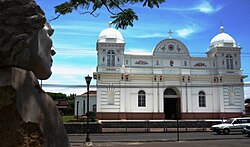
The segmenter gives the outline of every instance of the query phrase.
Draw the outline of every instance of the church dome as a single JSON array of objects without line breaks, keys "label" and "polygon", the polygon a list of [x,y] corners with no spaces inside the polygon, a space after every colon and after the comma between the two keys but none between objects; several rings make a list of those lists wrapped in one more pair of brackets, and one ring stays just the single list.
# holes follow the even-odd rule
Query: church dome
[{"label": "church dome", "polygon": [[232,36],[231,36],[228,34],[224,32],[224,28],[222,25],[220,28],[220,33],[218,34],[214,37],[213,38],[210,43],[210,46],[213,47],[218,46],[223,47],[227,46],[225,47],[235,47],[236,45],[236,43]]},{"label": "church dome", "polygon": [[96,42],[101,43],[124,43],[124,40],[122,34],[117,30],[113,28],[112,27],[111,22],[109,25],[109,28],[105,29],[102,31],[101,32],[99,35],[98,41]]}]

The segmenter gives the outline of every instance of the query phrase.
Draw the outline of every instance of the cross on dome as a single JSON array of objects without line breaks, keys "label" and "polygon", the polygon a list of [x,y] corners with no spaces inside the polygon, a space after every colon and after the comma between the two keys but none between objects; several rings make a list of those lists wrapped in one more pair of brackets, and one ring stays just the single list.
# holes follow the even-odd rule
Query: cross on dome
[{"label": "cross on dome", "polygon": [[224,33],[224,29],[222,21],[222,19],[220,19],[220,33]]},{"label": "cross on dome", "polygon": [[169,36],[170,39],[173,33],[170,29],[167,33],[171,36]]},{"label": "cross on dome", "polygon": [[220,28],[220,33],[224,33],[224,27],[222,25]]},{"label": "cross on dome", "polygon": [[222,19],[220,21],[221,28],[220,26],[220,33],[224,33],[224,29]]}]

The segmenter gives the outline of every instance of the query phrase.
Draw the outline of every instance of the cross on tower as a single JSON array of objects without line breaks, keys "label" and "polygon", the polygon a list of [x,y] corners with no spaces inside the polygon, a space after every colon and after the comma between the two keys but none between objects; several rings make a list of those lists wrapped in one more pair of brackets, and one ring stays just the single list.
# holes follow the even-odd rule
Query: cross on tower
[{"label": "cross on tower", "polygon": [[170,29],[169,32],[166,32],[170,35],[169,37],[170,39],[173,33]]}]

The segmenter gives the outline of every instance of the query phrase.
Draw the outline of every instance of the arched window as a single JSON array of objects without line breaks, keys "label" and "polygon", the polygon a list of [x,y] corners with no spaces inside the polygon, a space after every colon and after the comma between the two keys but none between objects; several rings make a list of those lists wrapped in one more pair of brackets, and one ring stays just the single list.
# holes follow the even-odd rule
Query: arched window
[{"label": "arched window", "polygon": [[138,92],[138,107],[145,107],[146,105],[146,95],[145,91],[141,90]]},{"label": "arched window", "polygon": [[114,50],[108,50],[107,55],[107,66],[115,66],[115,54]]},{"label": "arched window", "polygon": [[206,101],[205,92],[201,91],[199,93],[199,107],[206,107]]},{"label": "arched window", "polygon": [[167,88],[164,92],[164,95],[177,95],[176,91],[175,90],[171,88]]},{"label": "arched window", "polygon": [[231,54],[227,54],[226,57],[226,65],[227,69],[233,69],[233,59]]}]

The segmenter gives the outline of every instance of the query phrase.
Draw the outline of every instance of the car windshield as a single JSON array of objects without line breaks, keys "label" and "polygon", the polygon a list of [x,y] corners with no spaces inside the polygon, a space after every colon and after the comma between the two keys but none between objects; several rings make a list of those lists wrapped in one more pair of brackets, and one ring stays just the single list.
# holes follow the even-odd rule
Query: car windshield
[{"label": "car windshield", "polygon": [[233,119],[229,119],[224,122],[224,123],[231,124],[233,121]]}]

